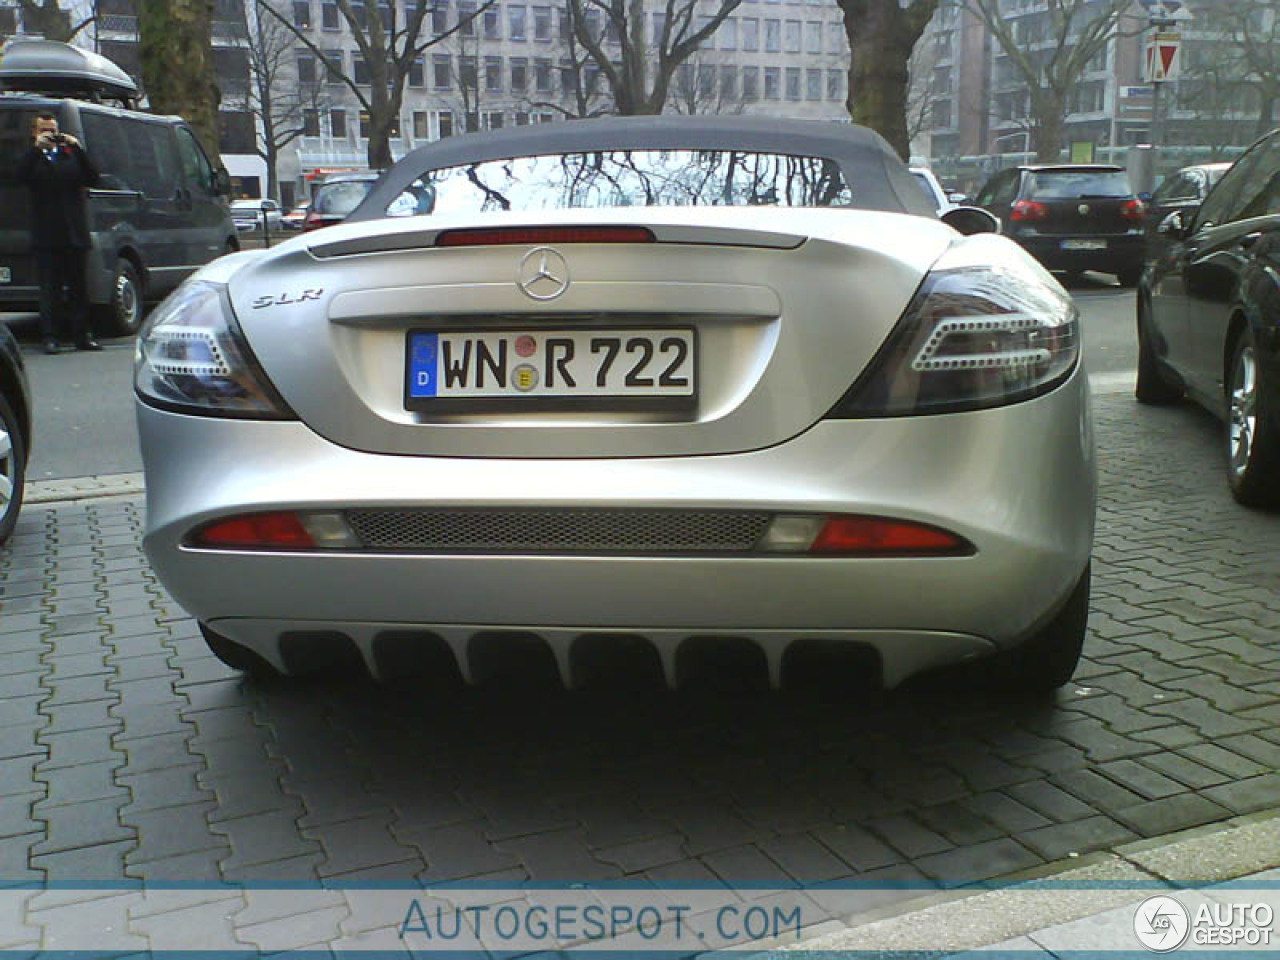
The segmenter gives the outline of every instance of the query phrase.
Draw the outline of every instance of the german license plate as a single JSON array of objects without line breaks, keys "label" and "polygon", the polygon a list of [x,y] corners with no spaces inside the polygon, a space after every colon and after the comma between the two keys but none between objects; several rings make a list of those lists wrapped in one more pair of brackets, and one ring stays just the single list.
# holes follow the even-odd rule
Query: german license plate
[{"label": "german license plate", "polygon": [[1088,251],[1097,250],[1106,250],[1108,241],[1095,239],[1069,239],[1062,241],[1061,245],[1064,250]]},{"label": "german license plate", "polygon": [[0,283],[11,283],[11,268],[3,266],[0,266]]},{"label": "german license plate", "polygon": [[412,331],[407,338],[406,405],[411,408],[431,408],[446,400],[473,401],[482,408],[499,399],[512,406],[537,405],[538,401],[590,401],[592,406],[606,408],[620,402],[641,401],[649,403],[690,402],[696,396],[696,338],[694,328],[674,328],[489,330],[468,332]]}]

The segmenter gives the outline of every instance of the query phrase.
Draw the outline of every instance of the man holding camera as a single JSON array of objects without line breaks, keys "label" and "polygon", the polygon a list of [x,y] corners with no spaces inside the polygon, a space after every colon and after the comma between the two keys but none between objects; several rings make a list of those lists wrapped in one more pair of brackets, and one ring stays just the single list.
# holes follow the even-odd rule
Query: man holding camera
[{"label": "man holding camera", "polygon": [[57,323],[65,295],[69,320],[69,332],[77,350],[102,350],[90,331],[87,312],[86,259],[90,244],[84,191],[98,183],[99,173],[75,137],[59,132],[57,118],[42,112],[31,123],[32,147],[21,157],[16,170],[17,178],[29,187],[32,243],[40,286],[40,328],[45,353],[58,353]]}]

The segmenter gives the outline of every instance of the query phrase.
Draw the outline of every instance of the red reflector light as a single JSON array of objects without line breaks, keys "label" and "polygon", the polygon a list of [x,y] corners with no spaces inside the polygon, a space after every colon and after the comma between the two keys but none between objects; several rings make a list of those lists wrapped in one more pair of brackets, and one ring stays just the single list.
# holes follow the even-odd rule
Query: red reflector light
[{"label": "red reflector light", "polygon": [[903,521],[861,516],[834,516],[829,518],[810,546],[810,553],[846,553],[890,555],[953,554],[970,552],[972,548],[964,539],[939,528]]},{"label": "red reflector light", "polygon": [[1127,201],[1122,205],[1120,211],[1123,218],[1140,222],[1144,217],[1145,211],[1144,205],[1141,200],[1135,198]]},{"label": "red reflector light", "polygon": [[652,243],[655,238],[648,228],[624,226],[614,227],[587,227],[478,228],[472,228],[443,231],[436,239],[436,245],[445,247],[491,245],[517,245],[555,243]]},{"label": "red reflector light", "polygon": [[1029,221],[1045,219],[1048,215],[1048,208],[1043,204],[1037,202],[1020,200],[1015,202],[1012,206],[1010,216],[1011,221]]},{"label": "red reflector light", "polygon": [[216,521],[196,531],[189,539],[192,546],[227,549],[236,548],[275,548],[298,549],[316,547],[315,541],[303,526],[296,514],[289,512],[274,512],[238,516]]}]

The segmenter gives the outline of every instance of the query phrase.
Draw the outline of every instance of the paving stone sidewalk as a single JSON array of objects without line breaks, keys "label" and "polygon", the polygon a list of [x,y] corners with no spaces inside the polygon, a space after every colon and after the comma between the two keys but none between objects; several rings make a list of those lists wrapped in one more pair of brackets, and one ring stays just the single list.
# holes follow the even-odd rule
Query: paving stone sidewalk
[{"label": "paving stone sidewalk", "polygon": [[[0,566],[0,881],[151,879],[199,881],[628,881],[652,883],[972,882],[1280,805],[1280,516],[1243,510],[1225,492],[1219,425],[1193,408],[1145,409],[1118,393],[1095,402],[1102,475],[1091,633],[1078,677],[1050,703],[997,702],[975,691],[924,685],[889,695],[861,692],[848,701],[803,696],[571,695],[542,691],[448,691],[424,681],[381,686],[348,677],[253,686],[209,656],[194,624],[160,588],[139,547],[144,498],[134,495],[28,503]],[[876,893],[885,901],[920,895],[917,888]],[[241,916],[237,929],[266,921]]]}]

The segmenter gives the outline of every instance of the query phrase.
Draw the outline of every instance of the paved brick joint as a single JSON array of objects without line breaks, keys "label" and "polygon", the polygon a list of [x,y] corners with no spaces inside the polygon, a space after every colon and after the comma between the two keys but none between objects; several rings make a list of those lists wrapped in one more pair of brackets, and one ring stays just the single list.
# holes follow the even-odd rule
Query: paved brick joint
[{"label": "paved brick joint", "polygon": [[1219,426],[1189,406],[1152,411],[1116,394],[1095,402],[1102,475],[1091,632],[1079,674],[1050,704],[999,702],[965,689],[920,688],[843,703],[777,696],[750,699],[438,693],[428,686],[324,679],[255,686],[210,658],[194,624],[159,586],[140,549],[143,499],[138,494],[28,504],[0,563],[0,876],[8,880],[487,880],[813,883],[846,878],[972,882],[1050,861],[1280,805],[1280,517],[1242,510],[1226,494]]}]

